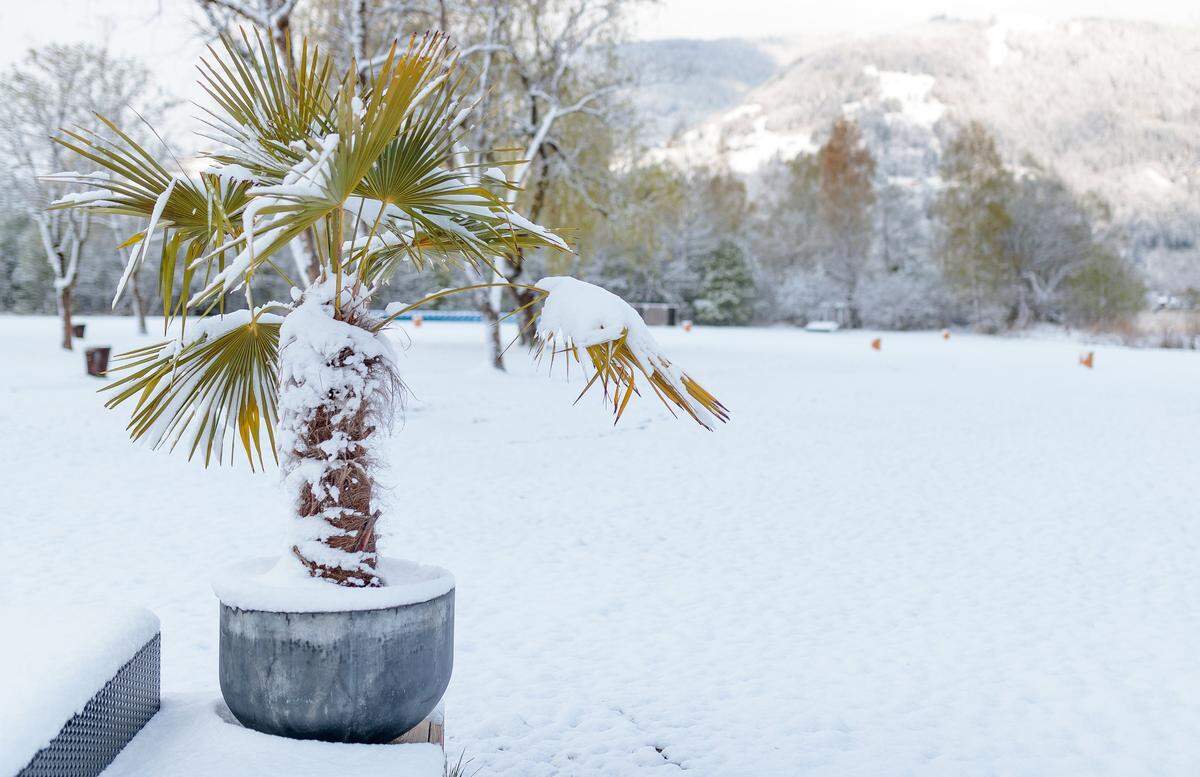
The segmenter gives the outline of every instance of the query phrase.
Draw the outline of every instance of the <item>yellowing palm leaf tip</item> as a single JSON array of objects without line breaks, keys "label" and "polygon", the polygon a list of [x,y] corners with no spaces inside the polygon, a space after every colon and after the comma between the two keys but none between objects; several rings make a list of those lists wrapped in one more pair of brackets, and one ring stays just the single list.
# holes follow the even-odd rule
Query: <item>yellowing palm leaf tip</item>
[{"label": "yellowing palm leaf tip", "polygon": [[[239,447],[253,468],[282,451],[285,461],[299,446],[295,418],[308,419],[323,400],[297,390],[314,378],[311,369],[374,365],[340,387],[344,407],[372,401],[385,386],[395,387],[392,353],[380,333],[398,314],[374,316],[368,304],[401,266],[463,265],[488,274],[495,260],[520,249],[570,250],[560,235],[519,215],[503,195],[511,186],[488,155],[461,145],[472,107],[460,97],[465,76],[445,35],[430,33],[393,46],[387,60],[374,73],[360,74],[354,65],[335,79],[330,59],[305,40],[286,53],[265,37],[242,34],[241,39],[222,38],[200,63],[201,85],[213,103],[201,116],[209,168],[191,173],[175,158],[160,160],[104,116],[102,131],[66,127],[56,140],[100,171],[55,173],[52,179],[85,187],[51,205],[140,218],[145,226],[123,242],[132,249],[114,298],[115,306],[134,271],[147,262],[157,263],[166,334],[175,327],[175,337],[118,356],[109,408],[133,399],[129,434],[155,447],[183,448],[206,463],[231,460]],[[639,315],[620,297],[570,277],[548,277],[531,286],[541,307],[537,325],[537,359],[563,357],[581,364],[589,375],[583,393],[597,386],[617,419],[646,384],[674,412],[681,410],[710,430],[729,417],[726,408],[664,355]],[[315,249],[320,268],[318,278],[293,277],[276,258],[281,249],[301,239]],[[266,272],[304,289],[287,302],[255,302],[254,279]],[[401,312],[450,294],[498,284],[481,283],[434,294]],[[358,430],[370,436],[379,424],[373,422]],[[245,299],[227,313],[234,293]]]}]

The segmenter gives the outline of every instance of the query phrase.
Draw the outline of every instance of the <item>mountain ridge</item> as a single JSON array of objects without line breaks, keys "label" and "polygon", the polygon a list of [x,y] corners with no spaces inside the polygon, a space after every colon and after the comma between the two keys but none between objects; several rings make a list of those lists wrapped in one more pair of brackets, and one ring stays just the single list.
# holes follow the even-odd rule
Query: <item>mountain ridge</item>
[{"label": "mountain ridge", "polygon": [[[708,89],[705,109],[679,113],[661,105],[649,158],[687,165],[721,165],[751,176],[772,159],[815,149],[836,117],[850,115],[875,126],[873,143],[910,144],[907,162],[895,163],[890,176],[925,178],[935,174],[941,144],[968,120],[980,120],[992,129],[1006,158],[1016,165],[1028,156],[1061,175],[1075,191],[1100,194],[1123,219],[1200,208],[1200,30],[1137,21],[1085,18],[1051,22],[1031,17],[1001,17],[987,21],[939,17],[884,34],[827,36],[795,41],[690,42],[692,58],[702,58],[705,66],[691,73],[668,57],[660,68],[669,75],[673,66],[683,95],[704,92],[731,52],[755,52],[760,63],[775,62],[772,72],[764,66],[730,88]],[[643,57],[681,49],[679,40],[641,43]],[[641,92],[642,104],[652,102],[657,91]],[[874,149],[880,157],[889,157],[889,149]],[[673,132],[662,132],[674,120]]]}]

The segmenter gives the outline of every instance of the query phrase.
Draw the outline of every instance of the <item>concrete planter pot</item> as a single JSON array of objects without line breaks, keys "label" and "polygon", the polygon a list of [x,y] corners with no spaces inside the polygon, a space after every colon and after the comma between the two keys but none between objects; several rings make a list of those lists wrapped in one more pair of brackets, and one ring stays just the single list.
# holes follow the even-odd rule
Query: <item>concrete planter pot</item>
[{"label": "concrete planter pot", "polygon": [[[244,595],[247,588],[215,586],[222,601],[220,619],[219,675],[222,694],[231,712],[243,725],[261,732],[294,738],[357,743],[385,743],[397,738],[424,720],[440,700],[449,683],[453,662],[454,592],[452,577],[448,584],[412,586],[403,599],[421,598],[421,594],[437,591],[435,596],[382,607],[315,611],[284,611],[269,597]],[[333,592],[352,602],[356,593],[384,602],[387,589],[347,590]]]}]

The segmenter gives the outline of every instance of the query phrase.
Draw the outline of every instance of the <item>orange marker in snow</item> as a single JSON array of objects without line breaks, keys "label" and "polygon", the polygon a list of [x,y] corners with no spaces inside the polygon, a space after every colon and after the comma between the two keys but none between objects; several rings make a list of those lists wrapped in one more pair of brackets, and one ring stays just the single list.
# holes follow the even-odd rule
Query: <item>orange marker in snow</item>
[{"label": "orange marker in snow", "polygon": [[423,323],[423,316],[419,314],[415,314],[412,318],[412,323],[414,327],[421,327]]},{"label": "orange marker in snow", "polygon": [[950,338],[950,332],[948,329],[944,329],[943,331],[942,329],[942,336],[943,340],[949,340]]},{"label": "orange marker in snow", "polygon": [[1088,351],[1082,353],[1079,358],[1079,363],[1089,369],[1092,369],[1094,365],[1094,351]]},{"label": "orange marker in snow", "polygon": [[682,331],[688,332],[692,331],[693,327],[693,322],[690,320],[686,320],[682,321]]},{"label": "orange marker in snow", "polygon": [[871,347],[873,350],[880,351],[881,349],[881,338],[875,338],[871,343]]}]

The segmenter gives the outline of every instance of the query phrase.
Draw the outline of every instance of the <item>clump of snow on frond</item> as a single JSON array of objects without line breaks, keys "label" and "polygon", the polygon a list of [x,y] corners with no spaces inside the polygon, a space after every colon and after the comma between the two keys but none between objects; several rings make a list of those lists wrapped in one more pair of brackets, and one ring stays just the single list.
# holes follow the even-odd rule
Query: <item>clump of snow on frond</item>
[{"label": "clump of snow on frond", "polygon": [[70,192],[53,201],[51,205],[66,205],[96,207],[114,207],[118,205],[113,201],[114,193],[109,189],[96,189],[82,192]]},{"label": "clump of snow on frond", "polygon": [[382,583],[375,571],[377,562],[373,531],[379,512],[372,507],[373,477],[370,469],[381,461],[381,447],[401,386],[395,372],[395,353],[386,336],[373,331],[363,286],[351,274],[339,291],[333,277],[306,288],[295,310],[284,321],[280,336],[279,446],[284,488],[300,518],[293,523],[293,553],[315,574],[352,586],[376,586]]},{"label": "clump of snow on frond", "polygon": [[[640,372],[668,408],[679,407],[710,431],[729,418],[727,409],[689,376],[671,363],[636,310],[618,296],[598,286],[565,275],[540,279],[535,286],[547,293],[538,319],[537,336],[543,352],[548,349],[554,354],[565,354],[591,370],[592,374],[581,395],[595,384],[600,385],[618,420],[637,388],[636,373]],[[586,361],[580,353],[580,348],[587,356]]]},{"label": "clump of snow on frond", "polygon": [[235,182],[249,182],[254,183],[258,182],[260,176],[245,166],[235,163],[216,164],[205,172]]}]

